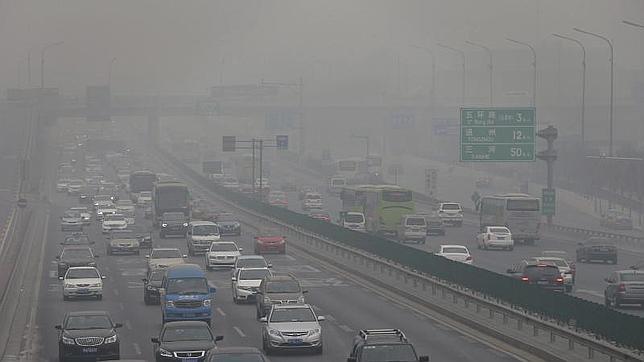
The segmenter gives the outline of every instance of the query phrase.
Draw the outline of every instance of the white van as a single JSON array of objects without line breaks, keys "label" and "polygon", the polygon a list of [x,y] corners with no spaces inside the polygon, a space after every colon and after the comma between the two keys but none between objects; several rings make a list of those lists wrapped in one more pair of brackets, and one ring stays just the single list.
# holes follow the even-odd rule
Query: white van
[{"label": "white van", "polygon": [[361,212],[341,212],[340,223],[343,227],[357,231],[366,232],[366,227],[364,214]]},{"label": "white van", "polygon": [[399,239],[403,242],[410,240],[415,241],[420,244],[424,244],[426,240],[427,228],[426,215],[406,215],[401,219],[401,223],[399,226],[398,235]]},{"label": "white van", "polygon": [[221,237],[218,226],[214,222],[206,221],[193,221],[189,223],[186,233],[186,239],[188,250],[190,255],[204,254],[210,249],[210,245],[212,242],[219,241]]}]

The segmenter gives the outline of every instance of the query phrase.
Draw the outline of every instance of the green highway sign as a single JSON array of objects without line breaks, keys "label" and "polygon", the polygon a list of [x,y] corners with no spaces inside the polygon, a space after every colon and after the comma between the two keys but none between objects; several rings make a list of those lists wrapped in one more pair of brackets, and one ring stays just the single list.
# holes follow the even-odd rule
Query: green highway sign
[{"label": "green highway sign", "polygon": [[543,188],[542,191],[542,215],[555,215],[556,203],[556,189],[547,189]]},{"label": "green highway sign", "polygon": [[536,127],[535,108],[460,108],[460,161],[535,161],[536,157],[535,146],[535,137]]}]

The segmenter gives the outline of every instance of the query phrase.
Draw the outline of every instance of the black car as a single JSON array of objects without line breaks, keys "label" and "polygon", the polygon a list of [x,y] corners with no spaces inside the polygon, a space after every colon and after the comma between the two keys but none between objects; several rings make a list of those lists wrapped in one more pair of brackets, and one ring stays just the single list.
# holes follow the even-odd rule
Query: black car
[{"label": "black car", "polygon": [[216,222],[219,228],[220,235],[225,236],[240,236],[242,231],[241,228],[241,222],[235,218],[229,215],[219,215]]},{"label": "black car", "polygon": [[56,256],[58,276],[64,276],[69,267],[89,266],[94,267],[96,266],[96,259],[98,256],[94,255],[92,249],[87,246],[68,246],[63,248],[60,254]]},{"label": "black car", "polygon": [[513,277],[520,280],[526,284],[535,285],[542,288],[555,291],[565,292],[566,288],[564,279],[559,268],[553,264],[545,264],[524,261],[518,263],[507,269],[507,273]]},{"label": "black car", "polygon": [[258,349],[254,347],[220,347],[213,350],[209,353],[207,361],[210,362],[270,362],[268,358]]},{"label": "black car", "polygon": [[179,236],[185,236],[187,228],[189,223],[189,219],[181,212],[167,212],[162,215],[161,219],[161,223],[160,237],[165,238],[170,235]]},{"label": "black car", "polygon": [[151,340],[154,345],[154,349],[156,361],[186,361],[197,362],[206,361],[207,353],[216,347],[216,342],[223,340],[223,336],[214,336],[208,324],[202,321],[177,321],[164,323],[158,337],[152,337]]},{"label": "black car", "polygon": [[120,357],[120,341],[117,331],[122,325],[119,323],[114,323],[109,313],[104,311],[85,311],[81,312],[69,312],[65,314],[62,324],[54,326],[59,332],[58,342],[59,348],[59,362],[75,360],[118,360]]},{"label": "black car", "polygon": [[585,242],[580,242],[576,251],[576,258],[577,262],[589,262],[596,261],[609,262],[617,265],[617,248],[606,239],[597,237],[591,237]]},{"label": "black car", "polygon": [[353,343],[353,347],[347,360],[349,362],[368,362],[388,360],[403,361],[415,361],[422,362],[429,361],[429,356],[418,356],[413,346],[409,341],[403,332],[399,329],[391,328],[393,329],[373,329],[361,330],[354,339]]},{"label": "black car", "polygon": [[155,304],[160,304],[160,297],[159,290],[161,287],[163,278],[165,274],[165,269],[156,269],[149,272],[146,278],[142,279],[144,283],[144,301],[146,305]]}]

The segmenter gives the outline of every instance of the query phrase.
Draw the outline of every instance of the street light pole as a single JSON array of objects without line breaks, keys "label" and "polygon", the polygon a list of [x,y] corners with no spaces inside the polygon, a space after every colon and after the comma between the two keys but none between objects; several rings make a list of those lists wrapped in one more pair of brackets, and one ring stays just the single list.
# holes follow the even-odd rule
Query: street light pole
[{"label": "street light pole", "polygon": [[51,43],[44,46],[41,51],[41,80],[40,89],[44,88],[44,76],[45,70],[44,72],[45,66],[45,51],[52,47],[63,44],[63,41],[58,41],[60,42]]},{"label": "street light pole", "polygon": [[527,43],[519,41],[514,39],[508,38],[506,38],[506,40],[523,46],[527,47],[531,50],[533,58],[532,64],[533,70],[533,77],[532,106],[536,108],[536,100],[537,78],[537,73],[536,52],[533,46]]},{"label": "street light pole", "polygon": [[577,28],[573,28],[575,31],[589,35],[600,39],[605,41],[609,45],[610,51],[610,107],[609,124],[610,128],[609,135],[609,156],[614,156],[613,149],[613,130],[614,108],[614,50],[612,42],[608,38],[598,34],[587,31]]},{"label": "street light pole", "polygon": [[586,82],[586,50],[582,42],[574,38],[557,34],[553,34],[553,36],[576,43],[580,47],[582,51],[582,84],[581,107],[581,134],[582,152],[585,152],[585,104]]},{"label": "street light pole", "polygon": [[436,72],[436,65],[435,56],[433,50],[429,48],[416,45],[410,45],[410,47],[420,49],[426,51],[431,57],[432,63],[431,70],[432,74],[431,91],[431,107],[432,111],[433,111],[435,104],[435,94],[436,86],[435,88]]},{"label": "street light pole", "polygon": [[484,49],[487,53],[489,57],[489,83],[490,87],[489,92],[490,106],[494,105],[493,104],[493,62],[492,53],[489,47],[485,46],[485,45],[469,41],[466,41],[467,44]]},{"label": "street light pole", "polygon": [[462,50],[446,45],[439,43],[437,43],[438,46],[447,49],[460,55],[462,62],[461,64],[462,68],[462,73],[461,96],[461,106],[465,106],[465,89],[466,81],[465,72],[466,68],[465,57],[465,52]]},{"label": "street light pole", "polygon": [[113,57],[110,62],[109,64],[108,73],[108,86],[111,90],[112,71],[113,69],[113,64],[116,62],[117,58],[115,57]]}]

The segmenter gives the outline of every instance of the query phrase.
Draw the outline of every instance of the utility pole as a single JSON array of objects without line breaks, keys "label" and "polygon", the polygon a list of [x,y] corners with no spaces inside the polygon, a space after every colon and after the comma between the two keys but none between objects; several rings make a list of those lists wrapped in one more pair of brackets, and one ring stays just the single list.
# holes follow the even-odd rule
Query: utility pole
[{"label": "utility pole", "polygon": [[610,39],[601,35],[587,31],[577,28],[573,28],[575,31],[589,35],[604,40],[608,44],[610,51],[610,108],[609,123],[610,127],[609,134],[609,156],[612,157],[614,156],[613,149],[613,129],[614,107],[614,50],[613,45]]},{"label": "utility pole", "polygon": [[263,202],[263,147],[264,147],[262,139],[259,139],[259,159],[260,157],[259,164],[259,200]]},{"label": "utility pole", "polygon": [[256,141],[254,138],[250,141],[252,142],[252,147],[251,145],[252,151],[252,169],[251,173],[252,183],[251,181],[252,189],[252,193],[254,196],[256,191],[255,186],[255,179],[256,181],[255,168],[256,160],[255,155],[255,151],[256,147],[255,146]]}]

